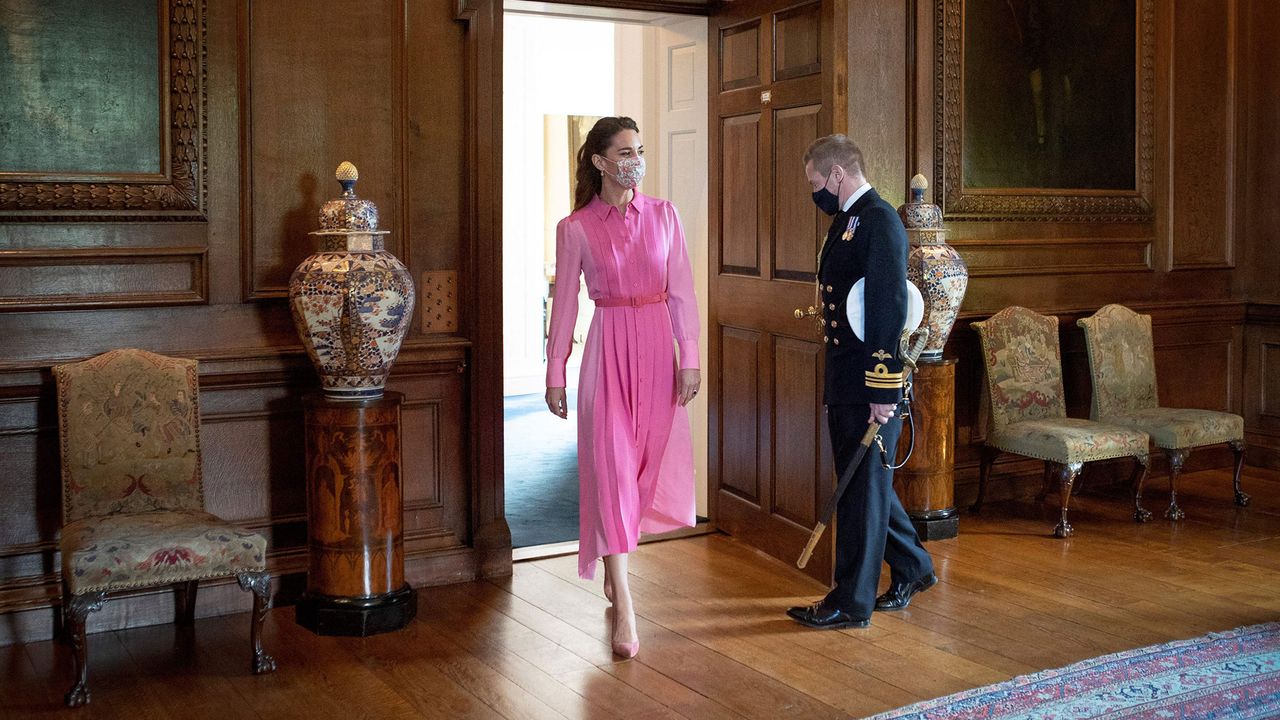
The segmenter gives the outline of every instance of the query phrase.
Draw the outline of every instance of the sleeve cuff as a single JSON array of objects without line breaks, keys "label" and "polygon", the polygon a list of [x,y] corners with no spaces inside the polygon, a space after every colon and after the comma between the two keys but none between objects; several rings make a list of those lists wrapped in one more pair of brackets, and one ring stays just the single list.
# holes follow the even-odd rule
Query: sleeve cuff
[{"label": "sleeve cuff", "polygon": [[548,362],[546,377],[546,386],[550,388],[553,387],[566,387],[566,375],[565,368],[567,359],[562,359],[550,358]]},{"label": "sleeve cuff", "polygon": [[677,340],[677,344],[679,352],[679,369],[700,369],[699,350],[699,346],[696,338],[689,338],[691,339]]}]

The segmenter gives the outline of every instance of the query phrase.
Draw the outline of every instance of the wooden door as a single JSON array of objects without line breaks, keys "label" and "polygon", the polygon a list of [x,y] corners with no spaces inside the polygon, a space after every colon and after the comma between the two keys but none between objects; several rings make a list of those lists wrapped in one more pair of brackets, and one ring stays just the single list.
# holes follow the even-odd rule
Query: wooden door
[{"label": "wooden door", "polygon": [[[742,0],[728,4],[712,18],[710,33],[710,229],[711,262],[709,342],[713,374],[709,465],[718,527],[788,563],[795,561],[832,486],[833,474],[821,396],[824,349],[815,319],[796,320],[792,311],[813,305],[817,253],[828,224],[812,204],[801,156],[813,139],[831,132],[834,106],[843,94],[836,89],[832,33],[834,0]],[[829,536],[816,551],[807,571],[824,582],[830,579],[833,547]]]}]

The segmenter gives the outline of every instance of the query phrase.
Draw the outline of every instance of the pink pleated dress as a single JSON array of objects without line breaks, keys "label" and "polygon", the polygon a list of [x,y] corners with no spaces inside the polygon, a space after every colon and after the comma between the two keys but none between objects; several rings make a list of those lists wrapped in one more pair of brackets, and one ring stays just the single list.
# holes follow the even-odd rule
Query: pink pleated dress
[{"label": "pink pleated dress", "polygon": [[547,387],[565,387],[565,366],[572,348],[572,334],[578,311],[578,275],[584,273],[590,298],[597,303],[584,349],[578,393],[578,463],[580,483],[579,577],[593,579],[598,557],[634,551],[640,534],[664,532],[695,524],[693,458],[687,409],[677,406],[676,369],[699,368],[699,322],[690,263],[682,226],[671,203],[636,192],[624,215],[598,197],[557,224],[557,276],[548,340]]}]

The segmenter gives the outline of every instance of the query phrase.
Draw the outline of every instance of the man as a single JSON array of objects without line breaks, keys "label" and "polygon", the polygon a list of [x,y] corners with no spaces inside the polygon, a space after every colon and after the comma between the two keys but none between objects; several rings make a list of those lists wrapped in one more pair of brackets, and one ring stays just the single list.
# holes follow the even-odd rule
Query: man
[{"label": "man", "polygon": [[[895,410],[904,384],[903,366],[896,353],[907,310],[906,280],[907,234],[894,209],[878,196],[864,177],[862,153],[845,135],[831,135],[814,141],[803,158],[815,205],[834,218],[819,258],[818,281],[826,349],[824,397],[837,473],[844,473],[871,421],[880,423],[884,448],[896,448],[902,424]],[[873,451],[864,458],[837,507],[835,585],[824,599],[808,607],[792,607],[787,615],[806,626],[823,629],[869,626],[872,610],[894,611],[906,608],[914,594],[931,588],[937,581],[932,564],[892,487],[892,472]],[[860,340],[847,321],[847,302],[855,282],[864,280],[863,336]],[[891,565],[891,586],[887,592],[876,598],[881,562]]]}]

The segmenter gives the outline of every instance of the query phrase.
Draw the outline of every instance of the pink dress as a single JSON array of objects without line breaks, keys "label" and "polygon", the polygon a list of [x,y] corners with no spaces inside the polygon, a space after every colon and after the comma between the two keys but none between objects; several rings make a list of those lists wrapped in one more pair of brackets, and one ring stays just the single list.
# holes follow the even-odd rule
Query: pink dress
[{"label": "pink dress", "polygon": [[[547,387],[565,387],[565,365],[572,348],[572,334],[578,310],[578,275],[584,272],[589,295],[597,304],[585,346],[578,393],[578,463],[580,482],[580,527],[579,576],[593,579],[597,557],[634,551],[640,533],[659,533],[695,524],[692,445],[687,411],[676,404],[676,345],[679,349],[679,368],[699,368],[699,323],[691,268],[680,219],[670,202],[635,193],[625,215],[598,198],[558,223],[556,281],[548,343]],[[644,304],[613,305],[633,299]]]}]

